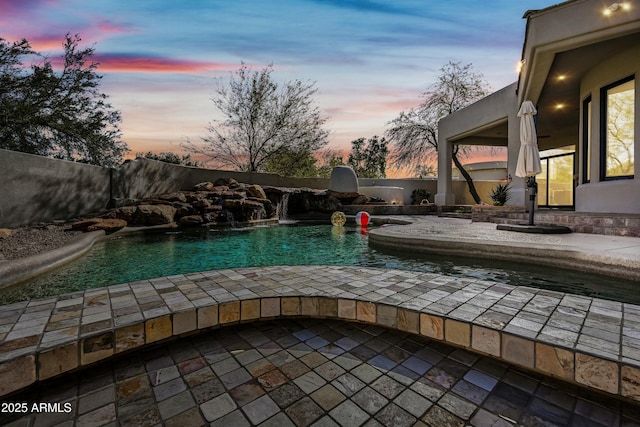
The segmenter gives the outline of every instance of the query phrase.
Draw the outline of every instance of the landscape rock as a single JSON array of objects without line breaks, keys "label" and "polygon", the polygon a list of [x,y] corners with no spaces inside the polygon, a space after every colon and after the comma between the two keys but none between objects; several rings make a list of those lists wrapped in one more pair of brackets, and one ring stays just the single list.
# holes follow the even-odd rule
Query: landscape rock
[{"label": "landscape rock", "polygon": [[185,216],[181,217],[178,221],[178,224],[184,226],[195,226],[202,225],[204,222],[203,217],[200,215],[187,215],[189,216]]},{"label": "landscape rock", "polygon": [[221,177],[216,180],[213,185],[217,187],[218,186],[226,186],[231,189],[238,188],[240,187],[240,184],[235,179],[227,177]]},{"label": "landscape rock", "polygon": [[229,190],[222,193],[221,196],[222,197],[226,199],[243,199],[247,197],[247,193],[243,191],[233,191]]},{"label": "landscape rock", "polygon": [[277,206],[275,206],[271,200],[258,198],[248,197],[247,200],[256,202],[262,204],[265,210],[266,218],[270,218],[277,214],[276,210]]},{"label": "landscape rock", "polygon": [[195,226],[219,223],[238,223],[275,218],[279,215],[281,205],[288,204],[288,214],[298,215],[331,213],[340,209],[342,205],[348,203],[357,198],[365,202],[366,198],[358,193],[329,192],[325,190],[316,190],[308,188],[284,188],[238,183],[234,178],[220,178],[213,182],[200,182],[190,191],[182,191],[157,195],[140,200],[130,200],[128,205],[111,210],[102,217],[125,220],[129,225],[142,226],[150,226],[174,223],[186,226]]},{"label": "landscape rock", "polygon": [[213,190],[214,186],[214,184],[210,182],[201,182],[203,183],[196,184],[193,188],[194,191],[209,191]]},{"label": "landscape rock", "polygon": [[196,208],[200,208],[202,209],[207,208],[211,206],[211,201],[207,199],[197,199],[192,202],[192,206]]},{"label": "landscape rock", "polygon": [[125,220],[128,223],[132,224],[136,223],[137,205],[132,206],[125,206],[114,210],[109,213],[108,217],[111,217]]},{"label": "landscape rock", "polygon": [[95,224],[89,226],[86,231],[91,231],[104,230],[108,234],[112,233],[121,229],[127,226],[127,222],[125,220],[117,219],[106,219],[106,218]]},{"label": "landscape rock", "polygon": [[92,231],[103,230],[107,233],[111,233],[119,230],[127,226],[127,221],[122,219],[112,218],[102,218],[96,217],[79,221],[71,224],[71,229],[78,231],[83,231],[87,232]]},{"label": "landscape rock", "polygon": [[11,236],[12,232],[12,230],[2,228],[4,229],[0,229],[0,239],[5,238],[7,238]]},{"label": "landscape rock", "polygon": [[135,220],[136,220],[135,224],[144,225],[160,225],[173,223],[175,219],[176,208],[168,205],[138,205]]},{"label": "landscape rock", "polygon": [[273,195],[280,196],[286,193],[290,193],[292,191],[287,191],[290,189],[284,189],[279,187],[267,186],[262,186],[263,191],[268,195]]},{"label": "landscape rock", "polygon": [[228,222],[228,219],[226,215],[221,211],[219,212],[214,212],[206,213],[202,216],[203,222],[208,224],[211,223],[216,223],[221,221],[224,222]]},{"label": "landscape rock", "polygon": [[260,199],[267,199],[267,196],[261,186],[257,185],[249,185],[244,187],[248,197],[252,197]]},{"label": "landscape rock", "polygon": [[196,214],[197,213],[195,209],[193,208],[191,204],[179,202],[172,202],[171,205],[172,206],[176,208],[176,212],[175,216],[179,218],[182,217]]},{"label": "landscape rock", "polygon": [[265,218],[266,216],[266,211],[262,203],[245,199],[225,199],[222,208],[232,212],[235,220],[239,220],[240,217],[245,221],[252,221]]},{"label": "landscape rock", "polygon": [[186,197],[184,193],[180,192],[175,192],[177,193],[173,193],[161,195],[157,196],[157,199],[164,201],[173,202],[178,202],[185,203],[186,201]]},{"label": "landscape rock", "polygon": [[263,208],[262,203],[246,199],[225,199],[222,205],[222,209],[256,209]]},{"label": "landscape rock", "polygon": [[296,215],[296,214],[319,213],[331,213],[341,209],[342,203],[336,198],[324,191],[321,192],[309,190],[310,191],[297,191],[290,193],[288,201],[288,214]]}]

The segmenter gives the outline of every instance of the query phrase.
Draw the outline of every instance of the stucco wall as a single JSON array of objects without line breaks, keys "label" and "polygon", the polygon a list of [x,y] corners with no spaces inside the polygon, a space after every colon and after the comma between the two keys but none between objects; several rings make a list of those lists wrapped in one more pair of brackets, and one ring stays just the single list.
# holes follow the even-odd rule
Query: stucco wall
[{"label": "stucco wall", "polygon": [[[580,143],[576,145],[576,160],[578,164],[578,179],[579,185],[576,189],[575,201],[576,211],[593,212],[640,213],[640,197],[628,197],[640,194],[640,84],[637,79],[640,75],[640,45],[611,58],[586,72],[581,81],[580,97],[581,101],[591,96],[592,107],[591,122],[591,171],[590,182],[585,183],[585,168],[582,160],[584,147],[582,146],[583,136],[581,130],[580,137]],[[600,182],[600,128],[605,125],[601,122],[601,88],[632,75],[636,75],[635,90],[635,138],[634,155],[635,161],[634,179],[609,180]],[[579,129],[583,129],[582,122]]]},{"label": "stucco wall", "polygon": [[[173,165],[148,159],[139,159],[128,162],[117,169],[109,169],[85,164],[53,159],[0,149],[0,228],[58,220],[64,220],[105,210],[112,198],[125,199],[142,198],[157,194],[189,189],[199,182],[216,180],[221,177],[231,177],[243,183],[295,188],[300,187],[326,189],[329,185],[329,178],[285,178],[276,174],[260,173],[248,173],[203,169]],[[412,190],[417,189],[426,189],[434,195],[437,187],[436,178],[426,179],[359,179],[359,186],[395,186],[404,188],[404,204],[410,204]],[[464,182],[456,182],[454,189],[458,203],[473,203]],[[488,193],[495,184],[476,181],[481,196],[489,203]]]},{"label": "stucco wall", "polygon": [[[515,176],[515,170],[519,148],[519,121],[516,115],[518,110],[516,89],[518,83],[514,83],[465,108],[441,119],[438,125],[438,168],[439,174],[437,192],[435,203],[440,205],[463,204],[470,204],[472,200],[467,190],[463,193],[456,181],[452,181],[451,146],[461,139],[506,121],[508,128],[508,169],[505,173],[512,176],[512,199],[509,204],[524,205],[524,180]],[[488,193],[497,184],[493,183],[490,187],[477,190],[484,202],[488,197]]]},{"label": "stucco wall", "polygon": [[11,227],[24,224],[64,219],[105,208],[109,201],[109,169],[95,166],[60,160],[55,160],[33,155],[4,150],[0,150],[0,227]]}]

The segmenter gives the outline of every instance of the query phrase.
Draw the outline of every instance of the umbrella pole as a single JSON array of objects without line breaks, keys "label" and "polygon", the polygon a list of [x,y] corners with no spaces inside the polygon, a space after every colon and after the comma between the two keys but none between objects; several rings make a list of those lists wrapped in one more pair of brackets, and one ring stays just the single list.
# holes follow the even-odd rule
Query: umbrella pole
[{"label": "umbrella pole", "polygon": [[529,198],[530,202],[529,215],[529,220],[528,225],[534,225],[534,217],[535,199],[537,192],[537,183],[534,175],[527,178],[527,186],[529,190]]}]

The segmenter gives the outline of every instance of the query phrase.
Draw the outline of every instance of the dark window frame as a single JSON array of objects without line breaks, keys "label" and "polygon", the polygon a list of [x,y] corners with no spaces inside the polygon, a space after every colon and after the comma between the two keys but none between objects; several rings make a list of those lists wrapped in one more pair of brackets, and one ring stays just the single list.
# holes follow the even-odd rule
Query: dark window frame
[{"label": "dark window frame", "polygon": [[634,179],[634,174],[617,176],[606,176],[607,160],[607,133],[608,123],[607,110],[608,98],[607,93],[610,89],[635,80],[635,74],[633,74],[610,84],[600,89],[600,162],[600,181],[609,181],[630,179]]},{"label": "dark window frame", "polygon": [[582,183],[588,183],[591,181],[589,172],[593,172],[590,168],[590,152],[593,147],[593,138],[589,138],[591,121],[590,112],[588,106],[591,105],[591,114],[593,111],[592,96],[590,95],[584,99],[582,105],[583,111],[582,115],[583,121],[582,128],[583,132],[582,139],[582,156],[583,176]]},{"label": "dark window frame", "polygon": [[575,152],[571,152],[569,153],[563,153],[544,157],[540,157],[542,162],[546,161],[547,163],[545,180],[546,182],[546,189],[545,189],[547,197],[546,204],[542,205],[539,205],[539,207],[544,208],[556,209],[575,210],[575,184],[576,180],[572,178],[572,183],[571,187],[572,191],[572,204],[568,205],[549,205],[549,186],[550,182],[549,177],[549,159],[572,156],[573,160],[573,172],[575,177],[576,165],[576,159],[577,157]]}]

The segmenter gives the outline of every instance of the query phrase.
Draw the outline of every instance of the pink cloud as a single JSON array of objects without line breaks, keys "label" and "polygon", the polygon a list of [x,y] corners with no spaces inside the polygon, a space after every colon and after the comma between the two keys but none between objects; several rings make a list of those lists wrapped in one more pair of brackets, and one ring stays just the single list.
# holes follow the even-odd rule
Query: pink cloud
[{"label": "pink cloud", "polygon": [[179,60],[157,57],[150,57],[127,55],[96,54],[93,59],[99,63],[98,71],[107,72],[153,73],[195,73],[205,71],[225,71],[237,69],[237,64],[230,64],[210,62]]},{"label": "pink cloud", "polygon": [[98,28],[100,33],[105,34],[133,33],[137,31],[126,25],[114,23],[108,20],[101,20],[93,26]]},{"label": "pink cloud", "polygon": [[55,51],[63,52],[64,34],[56,35],[46,35],[42,35],[32,36],[27,38],[31,45],[34,50],[38,52]]}]

